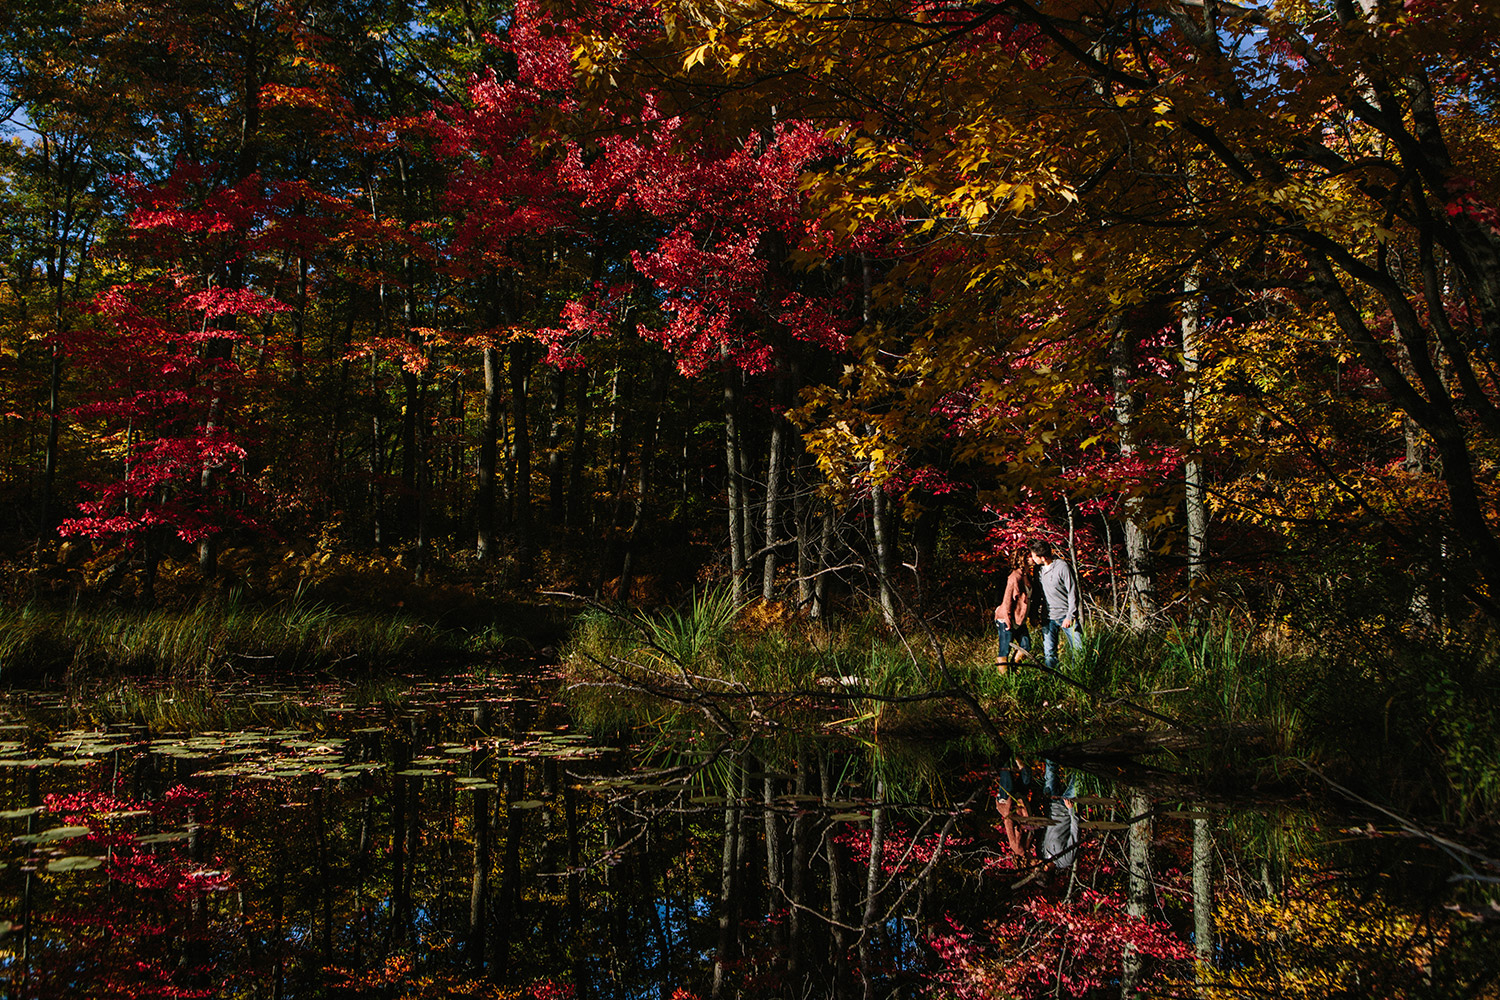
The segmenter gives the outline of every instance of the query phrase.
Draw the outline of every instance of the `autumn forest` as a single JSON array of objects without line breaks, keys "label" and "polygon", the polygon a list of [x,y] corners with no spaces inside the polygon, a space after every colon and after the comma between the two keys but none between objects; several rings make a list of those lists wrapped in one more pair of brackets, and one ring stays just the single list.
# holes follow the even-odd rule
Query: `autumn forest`
[{"label": "autumn forest", "polygon": [[[87,871],[170,897],[141,951],[164,969],[208,940],[217,958],[148,995],[619,996],[1315,996],[1384,982],[1395,996],[1488,996],[1500,835],[1500,8],[1485,0],[569,0],[10,0],[0,12],[0,682],[13,689],[0,714],[0,799],[33,860],[0,877],[0,975],[13,997],[66,995],[88,921],[35,922],[33,907],[78,913]],[[995,607],[1034,541],[1051,545],[1081,598],[1080,637],[1018,665],[995,662]],[[180,870],[149,887],[120,860],[119,814],[194,830]],[[249,831],[294,806],[316,860],[262,858]],[[115,763],[109,783],[52,767],[55,732]],[[253,777],[218,759],[234,741],[303,762]],[[1029,841],[993,781],[1040,787]],[[1386,840],[1353,861],[1307,832],[1326,826]],[[46,855],[48,814],[93,839],[93,852]],[[1364,877],[1407,887],[1329,901],[1321,887]],[[652,955],[621,966],[634,920],[656,927]],[[425,904],[411,874],[436,856],[439,828],[445,864]],[[337,767],[283,731],[290,725],[341,747]],[[980,868],[962,837],[1003,825]],[[250,778],[280,781],[276,799],[234,799]],[[1299,953],[1266,928],[1283,919],[1307,931]],[[240,951],[274,972],[224,978]],[[123,786],[121,748],[147,754]],[[271,680],[318,694],[254,694]],[[1071,817],[1074,847],[1046,852]]]}]

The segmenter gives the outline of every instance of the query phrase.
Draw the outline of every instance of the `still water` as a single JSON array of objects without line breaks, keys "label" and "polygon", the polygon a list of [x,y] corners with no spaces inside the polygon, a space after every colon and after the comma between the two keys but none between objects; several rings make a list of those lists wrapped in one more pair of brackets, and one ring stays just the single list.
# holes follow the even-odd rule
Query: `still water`
[{"label": "still water", "polygon": [[999,760],[976,739],[899,741],[841,721],[641,726],[622,732],[579,732],[563,684],[535,676],[524,681],[402,682],[373,692],[335,686],[226,686],[187,702],[11,692],[0,705],[0,822],[8,834],[0,880],[0,987],[8,997],[697,997],[1328,996],[1483,995],[1494,957],[1486,859],[1445,846],[1442,837],[1343,796],[1307,771],[1275,779],[1194,774],[1192,753],[1132,741],[1016,748]]}]

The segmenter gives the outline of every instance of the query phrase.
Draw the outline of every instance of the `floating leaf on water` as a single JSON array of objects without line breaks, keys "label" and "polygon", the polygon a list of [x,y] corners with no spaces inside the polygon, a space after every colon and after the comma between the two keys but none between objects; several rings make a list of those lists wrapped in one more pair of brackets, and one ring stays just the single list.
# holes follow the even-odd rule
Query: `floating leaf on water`
[{"label": "floating leaf on water", "polygon": [[690,799],[690,803],[695,805],[716,806],[723,805],[727,800],[722,796],[698,796]]},{"label": "floating leaf on water", "polygon": [[84,871],[99,867],[102,863],[102,859],[94,856],[70,856],[53,860],[46,865],[46,870],[55,873]]},{"label": "floating leaf on water", "polygon": [[1115,821],[1097,820],[1081,820],[1079,824],[1080,828],[1084,829],[1105,830],[1124,830],[1129,828],[1130,824]]},{"label": "floating leaf on water", "polygon": [[870,817],[868,813],[856,812],[844,812],[831,815],[830,820],[838,822],[852,822],[868,820]]},{"label": "floating leaf on water", "polygon": [[446,776],[449,772],[428,768],[412,768],[396,772],[397,775],[408,777],[439,777]]},{"label": "floating leaf on water", "polygon": [[102,819],[111,820],[120,820],[133,819],[145,817],[152,815],[151,810],[140,809],[136,810],[119,810],[100,814]]},{"label": "floating leaf on water", "polygon": [[541,807],[545,804],[540,800],[521,800],[509,803],[508,808],[512,810],[524,811],[529,810],[533,810]]},{"label": "floating leaf on water", "polygon": [[485,782],[487,779],[475,776],[463,776],[455,779],[456,783],[460,785],[470,785]]},{"label": "floating leaf on water", "polygon": [[654,783],[632,783],[622,786],[635,792],[646,793],[650,793],[664,790],[667,786],[662,784]]},{"label": "floating leaf on water", "polygon": [[136,843],[142,845],[150,845],[179,842],[187,840],[191,834],[184,831],[172,831],[138,836],[134,839]]},{"label": "floating leaf on water", "polygon": [[816,804],[821,802],[821,797],[813,794],[790,794],[775,797],[772,803],[799,804]]},{"label": "floating leaf on water", "polygon": [[1105,805],[1110,806],[1119,804],[1119,800],[1115,798],[1111,797],[1096,795],[1086,795],[1075,797],[1074,802],[1079,805]]},{"label": "floating leaf on water", "polygon": [[1011,820],[1016,825],[1029,827],[1042,828],[1052,826],[1054,821],[1050,818],[1046,816],[1012,816]]},{"label": "floating leaf on water", "polygon": [[481,782],[477,783],[460,785],[455,790],[461,792],[478,791],[483,790],[485,791],[496,790],[500,787],[496,784],[488,782]]},{"label": "floating leaf on water", "polygon": [[44,831],[36,835],[39,843],[48,843],[63,840],[73,839],[90,834],[92,832],[91,828],[84,826],[63,826]]},{"label": "floating leaf on water", "polygon": [[19,808],[0,812],[0,819],[20,819],[29,817],[40,813],[44,811],[46,807],[40,806],[32,806],[34,807]]},{"label": "floating leaf on water", "polygon": [[1203,819],[1214,819],[1216,814],[1200,810],[1172,810],[1158,813],[1158,815],[1176,819],[1194,820]]}]

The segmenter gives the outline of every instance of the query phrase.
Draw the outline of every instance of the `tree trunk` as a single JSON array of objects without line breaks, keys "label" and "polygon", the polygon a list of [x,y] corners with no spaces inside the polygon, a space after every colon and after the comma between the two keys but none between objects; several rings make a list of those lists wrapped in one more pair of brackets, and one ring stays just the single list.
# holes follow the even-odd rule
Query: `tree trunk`
[{"label": "tree trunk", "polygon": [[723,412],[725,428],[726,480],[732,591],[734,600],[738,603],[744,600],[745,546],[745,526],[741,494],[744,487],[741,476],[742,453],[739,422],[741,371],[729,361],[728,346],[721,347],[721,356],[725,365],[723,376]]},{"label": "tree trunk", "polygon": [[[847,939],[843,926],[846,921],[846,908],[844,886],[844,846],[835,839],[837,824],[829,821],[824,834],[824,846],[829,872],[829,917],[832,922],[831,930],[829,963],[833,968],[833,994],[837,995],[838,989],[847,972]],[[825,753],[820,760],[822,801],[826,810],[833,803],[835,793],[829,759]]]},{"label": "tree trunk", "polygon": [[895,560],[895,533],[890,522],[888,499],[882,486],[875,482],[871,488],[871,520],[874,539],[877,584],[881,610],[886,626],[895,627],[897,620],[897,603],[892,579]]},{"label": "tree trunk", "polygon": [[566,507],[563,489],[563,448],[564,416],[566,405],[566,373],[560,370],[552,372],[553,398],[550,413],[549,430],[547,444],[548,456],[548,525],[549,533],[563,523]]},{"label": "tree trunk", "polygon": [[865,903],[860,926],[859,951],[860,973],[864,991],[864,1000],[874,1000],[874,982],[870,974],[874,963],[874,936],[878,927],[878,895],[883,861],[886,811],[882,806],[885,794],[884,780],[876,778],[874,804],[871,814],[871,830],[870,847],[866,878]]},{"label": "tree trunk", "polygon": [[1195,265],[1184,278],[1181,326],[1183,371],[1186,382],[1184,393],[1184,427],[1187,451],[1184,467],[1188,574],[1190,583],[1200,582],[1206,578],[1208,509],[1206,499],[1204,469],[1199,444],[1198,402],[1200,395],[1199,376],[1202,348],[1201,311],[1202,304],[1199,297],[1200,269]]},{"label": "tree trunk", "polygon": [[533,359],[526,343],[518,342],[512,345],[510,353],[511,407],[515,463],[515,518],[514,525],[520,576],[522,580],[529,578],[534,554],[534,544],[532,536],[531,445],[529,434],[528,409],[529,380]]},{"label": "tree trunk", "polygon": [[654,418],[648,422],[645,436],[640,449],[632,522],[627,530],[618,588],[618,598],[622,603],[629,600],[633,583],[637,535],[643,523],[647,497],[656,447],[665,410],[665,394],[668,382],[665,372],[657,371],[653,377]]},{"label": "tree trunk", "polygon": [[566,501],[565,524],[570,529],[578,526],[582,517],[583,473],[585,462],[585,437],[588,408],[589,372],[582,371],[573,376],[575,383],[574,418],[571,448],[569,477]]},{"label": "tree trunk", "polygon": [[820,620],[827,614],[827,590],[832,562],[833,547],[835,535],[834,524],[834,512],[830,503],[823,500],[823,511],[818,546],[817,569],[814,581],[810,618]]},{"label": "tree trunk", "polygon": [[[479,969],[484,964],[491,850],[490,794],[488,788],[473,791],[471,820],[474,832],[472,873],[470,890],[468,930],[465,947],[471,968]],[[487,754],[470,773],[488,779],[491,763]],[[485,727],[487,708],[481,706],[474,711],[476,724],[482,731]]]},{"label": "tree trunk", "polygon": [[[765,551],[762,578],[761,597],[767,602],[772,601],[775,595],[775,580],[777,563],[776,546],[780,518],[782,469],[786,420],[780,412],[772,412],[772,427],[767,465],[764,528],[764,545]],[[777,378],[777,397],[783,397],[785,389],[785,378]]]},{"label": "tree trunk", "polygon": [[812,766],[811,758],[799,749],[794,790],[799,798],[795,816],[791,826],[792,855],[788,889],[787,940],[786,964],[788,981],[795,990],[801,969],[803,919],[800,908],[805,902],[806,875],[809,863],[810,846],[809,841],[810,824],[807,810],[803,806],[801,798],[809,793],[809,777]]},{"label": "tree trunk", "polygon": [[797,458],[792,467],[795,474],[795,481],[792,488],[793,514],[796,531],[796,556],[797,598],[798,608],[811,616],[814,593],[814,575],[817,565],[817,545],[813,532],[813,512],[816,506],[808,490],[811,472],[806,456],[798,449]]},{"label": "tree trunk", "polygon": [[724,809],[724,830],[722,842],[718,923],[718,938],[713,969],[711,996],[715,1000],[723,995],[725,966],[735,958],[735,885],[740,853],[740,804],[732,784]]},{"label": "tree trunk", "polygon": [[774,780],[769,775],[763,778],[763,819],[766,860],[767,883],[770,900],[769,910],[773,911],[782,908],[785,893],[785,881],[780,821],[774,808],[775,786]]},{"label": "tree trunk", "polygon": [[501,402],[499,352],[495,347],[484,347],[483,354],[484,406],[477,477],[477,557],[482,563],[490,561],[496,553],[495,520],[495,491],[498,431]]},{"label": "tree trunk", "polygon": [[[1140,791],[1132,791],[1127,806],[1132,822],[1127,833],[1128,878],[1127,883],[1127,915],[1137,918],[1145,918],[1149,910],[1152,888],[1150,865],[1151,861],[1152,823],[1150,812],[1152,805],[1148,796]],[[1142,970],[1142,957],[1131,945],[1125,945],[1122,956],[1121,1000],[1130,1000],[1137,994]]]},{"label": "tree trunk", "polygon": [[[1145,527],[1142,500],[1128,488],[1121,501],[1124,514],[1124,536],[1127,590],[1132,626],[1142,628],[1158,611],[1149,540]],[[1129,325],[1117,317],[1113,323],[1110,357],[1114,397],[1114,412],[1119,440],[1119,451],[1122,464],[1129,463],[1138,451],[1135,424],[1137,401],[1133,388],[1134,356]]]},{"label": "tree trunk", "polygon": [[1194,939],[1198,975],[1200,980],[1212,964],[1214,953],[1214,921],[1212,883],[1213,842],[1208,818],[1194,818],[1192,860]]}]

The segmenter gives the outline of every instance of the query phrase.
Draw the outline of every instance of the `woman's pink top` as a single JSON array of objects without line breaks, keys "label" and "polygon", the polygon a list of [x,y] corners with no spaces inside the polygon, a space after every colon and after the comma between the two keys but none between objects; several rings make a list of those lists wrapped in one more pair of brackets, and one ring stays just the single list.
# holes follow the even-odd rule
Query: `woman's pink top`
[{"label": "woman's pink top", "polygon": [[1012,629],[1025,624],[1029,608],[1029,595],[1023,573],[1019,570],[1015,570],[1009,576],[1001,604],[996,609],[995,615],[997,622],[1002,622]]}]

